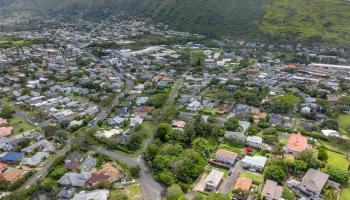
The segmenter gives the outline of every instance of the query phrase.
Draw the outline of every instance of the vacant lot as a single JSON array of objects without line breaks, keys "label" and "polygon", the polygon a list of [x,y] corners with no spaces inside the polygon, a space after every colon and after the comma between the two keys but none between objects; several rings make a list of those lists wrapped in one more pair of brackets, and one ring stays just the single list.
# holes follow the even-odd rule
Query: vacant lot
[{"label": "vacant lot", "polygon": [[10,127],[11,125],[14,129],[14,133],[17,134],[19,134],[25,132],[35,129],[35,126],[34,126],[28,122],[26,120],[15,115],[10,119]]},{"label": "vacant lot", "polygon": [[347,171],[349,164],[349,162],[345,155],[341,154],[331,151],[327,151],[328,157],[328,161],[327,163],[332,166],[335,167],[342,169],[346,171]]},{"label": "vacant lot", "polygon": [[339,124],[340,130],[340,132],[344,135],[348,135],[349,137],[350,133],[349,131],[350,129],[350,115],[339,115],[338,119],[337,119]]}]

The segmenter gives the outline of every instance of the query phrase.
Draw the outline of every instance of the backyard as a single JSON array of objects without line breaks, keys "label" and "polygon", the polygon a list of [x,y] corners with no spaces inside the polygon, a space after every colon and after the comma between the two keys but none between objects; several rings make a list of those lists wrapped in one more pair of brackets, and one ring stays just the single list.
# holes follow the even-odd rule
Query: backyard
[{"label": "backyard", "polygon": [[13,116],[9,121],[11,127],[12,125],[14,132],[14,134],[18,134],[29,131],[35,129],[35,126],[26,121],[26,120],[15,115],[13,115]]},{"label": "backyard", "polygon": [[349,162],[346,156],[332,151],[327,150],[328,158],[328,164],[334,167],[342,169],[346,171],[348,170]]},{"label": "backyard", "polygon": [[339,115],[337,119],[339,125],[340,131],[343,135],[349,135],[350,125],[350,115]]}]

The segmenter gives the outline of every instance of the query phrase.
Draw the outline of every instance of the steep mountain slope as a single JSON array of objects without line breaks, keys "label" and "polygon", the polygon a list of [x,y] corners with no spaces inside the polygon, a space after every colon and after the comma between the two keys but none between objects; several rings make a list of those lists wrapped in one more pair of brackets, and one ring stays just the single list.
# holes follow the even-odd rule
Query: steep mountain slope
[{"label": "steep mountain slope", "polygon": [[260,21],[259,27],[261,31],[271,37],[276,39],[295,40],[313,42],[313,43],[322,42],[342,44],[350,45],[350,2],[343,0],[292,0],[294,1],[286,0],[275,0],[266,7],[264,16]]},{"label": "steep mountain slope", "polygon": [[0,9],[15,10],[30,10],[42,12],[48,11],[73,10],[77,9],[82,10],[92,10],[102,8],[109,8],[116,11],[124,10],[133,15],[152,18],[155,22],[163,22],[179,30],[199,33],[211,36],[232,36],[236,38],[247,39],[268,39],[272,41],[279,40],[297,41],[315,43],[323,42],[339,44],[345,46],[350,44],[350,2],[347,0],[59,0],[0,0]]}]

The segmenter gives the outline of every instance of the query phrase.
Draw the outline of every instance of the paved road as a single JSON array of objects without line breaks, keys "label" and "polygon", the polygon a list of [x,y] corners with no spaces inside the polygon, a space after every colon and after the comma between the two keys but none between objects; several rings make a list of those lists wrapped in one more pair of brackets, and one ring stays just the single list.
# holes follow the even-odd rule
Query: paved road
[{"label": "paved road", "polygon": [[[178,95],[178,93],[184,82],[184,78],[182,77],[175,82],[165,106],[166,107],[170,106],[174,101],[175,99]],[[145,150],[152,141],[154,137],[154,135],[157,130],[158,126],[161,121],[161,119],[164,113],[165,109],[163,108],[160,115],[158,117],[155,121],[154,124],[153,132],[151,134],[149,138],[148,138],[144,147]]]},{"label": "paved road", "polygon": [[[84,146],[90,150],[103,154],[126,164],[131,167],[134,166],[139,165],[141,169],[139,179],[140,184],[144,195],[144,199],[151,200],[161,200],[161,194],[165,191],[166,187],[162,185],[155,181],[153,177],[149,173],[147,167],[144,160],[142,156],[136,159],[122,153],[114,151],[110,151],[102,147],[98,146],[90,145],[85,143]],[[179,90],[183,84],[184,80],[182,77],[175,82],[169,97],[166,103],[166,107],[167,106],[171,105],[177,96]],[[151,143],[154,137],[154,134],[160,122],[162,114],[154,121],[154,131],[147,140],[145,144],[144,149]],[[129,92],[128,87],[125,91],[125,94]],[[162,113],[165,112],[163,108]],[[115,104],[119,101],[116,101]]]},{"label": "paved road", "polygon": [[105,119],[108,115],[110,111],[113,107],[114,106],[118,104],[120,99],[122,98],[131,91],[134,85],[133,81],[131,80],[127,80],[126,83],[125,89],[120,94],[116,95],[116,96],[109,105],[102,109],[98,115],[93,120],[89,122],[88,127],[92,127],[96,125],[99,120],[101,120]]},{"label": "paved road", "polygon": [[17,192],[24,191],[22,190],[28,189],[26,188],[34,185],[48,174],[50,169],[52,165],[58,157],[62,156],[66,153],[71,149],[71,140],[69,140],[65,146],[62,149],[58,150],[54,157],[44,164],[44,166],[27,180],[18,190],[17,188]]},{"label": "paved road", "polygon": [[110,157],[115,160],[117,160],[126,164],[130,167],[139,165],[141,169],[139,179],[140,184],[144,195],[144,199],[151,200],[160,200],[161,198],[161,194],[166,188],[162,185],[155,181],[151,175],[149,174],[146,166],[142,157],[136,158],[132,158],[119,152],[111,151],[108,150],[102,147],[93,145],[84,145],[87,149],[103,154]]},{"label": "paved road", "polygon": [[237,161],[235,165],[230,170],[232,171],[231,175],[227,177],[220,188],[219,192],[222,194],[226,195],[230,192],[231,192],[233,185],[238,178],[240,173],[242,170],[242,163],[239,161]]}]

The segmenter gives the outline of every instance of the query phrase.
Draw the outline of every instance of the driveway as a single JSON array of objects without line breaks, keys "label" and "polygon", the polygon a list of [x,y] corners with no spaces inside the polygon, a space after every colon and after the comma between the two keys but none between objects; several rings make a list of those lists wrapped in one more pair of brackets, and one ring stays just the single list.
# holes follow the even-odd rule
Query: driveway
[{"label": "driveway", "polygon": [[224,181],[221,186],[219,190],[220,193],[226,195],[230,192],[231,192],[233,185],[238,178],[240,173],[242,170],[242,163],[239,161],[237,161],[234,166],[230,169],[232,171],[231,175],[228,176]]}]

